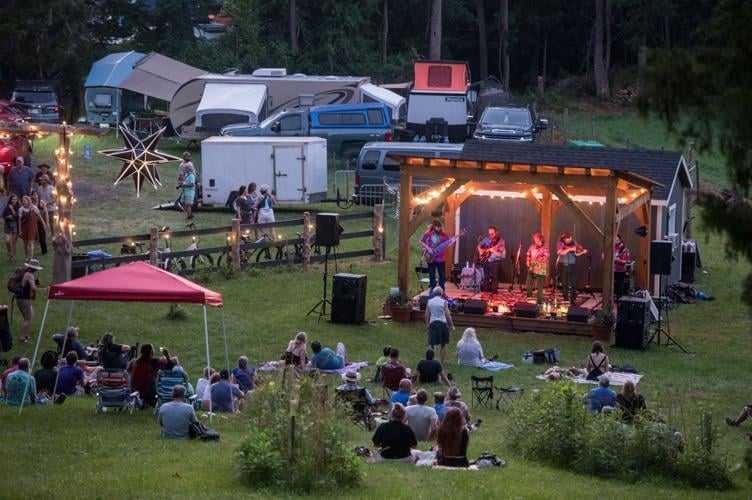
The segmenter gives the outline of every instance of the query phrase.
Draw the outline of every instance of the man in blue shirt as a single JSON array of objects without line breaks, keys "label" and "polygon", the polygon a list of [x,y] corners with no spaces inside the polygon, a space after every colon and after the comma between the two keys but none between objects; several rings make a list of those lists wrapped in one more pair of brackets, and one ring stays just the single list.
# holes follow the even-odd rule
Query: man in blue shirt
[{"label": "man in blue shirt", "polygon": [[6,379],[5,384],[7,403],[11,405],[21,405],[23,401],[24,406],[36,401],[36,384],[34,379],[29,373],[30,362],[28,358],[21,358],[18,362],[18,369],[10,374]]},{"label": "man in blue shirt", "polygon": [[611,409],[615,406],[616,397],[616,393],[609,388],[610,382],[609,377],[605,374],[598,377],[599,387],[591,390],[587,393],[586,400],[588,401],[590,411],[600,413],[604,411],[604,408]]},{"label": "man in blue shirt", "polygon": [[9,193],[16,194],[20,198],[31,194],[31,188],[34,177],[31,168],[25,166],[23,157],[20,156],[15,159],[15,165],[8,174],[8,189]]},{"label": "man in blue shirt", "polygon": [[346,365],[345,350],[343,343],[337,343],[337,353],[328,348],[322,348],[322,347],[319,341],[315,341],[310,345],[314,354],[310,361],[312,367],[322,370],[337,370],[342,368]]},{"label": "man in blue shirt", "polygon": [[229,380],[229,372],[226,370],[220,370],[220,381],[212,385],[210,389],[211,399],[211,411],[232,413],[237,409],[239,409],[240,401],[243,397],[243,393],[239,390],[237,386],[231,384]]},{"label": "man in blue shirt", "polygon": [[68,395],[81,395],[84,391],[84,375],[82,370],[77,366],[78,356],[75,351],[70,351],[66,356],[67,365],[59,369],[57,387],[56,393]]},{"label": "man in blue shirt", "polygon": [[479,242],[477,249],[480,261],[483,263],[484,273],[484,279],[480,289],[490,291],[495,293],[499,277],[499,270],[502,259],[506,257],[505,241],[498,235],[496,226],[490,226],[486,237]]},{"label": "man in blue shirt", "polygon": [[159,409],[159,422],[162,429],[161,436],[167,438],[186,439],[190,438],[190,426],[191,422],[196,422],[197,418],[193,406],[184,402],[186,389],[183,385],[179,384],[173,387],[172,394],[173,400],[161,405]]},{"label": "man in blue shirt", "polygon": [[412,391],[412,383],[410,379],[405,378],[401,380],[399,386],[399,390],[392,393],[392,396],[390,400],[390,408],[396,403],[401,403],[404,407],[408,406],[409,401]]},{"label": "man in blue shirt", "polygon": [[248,358],[245,356],[240,356],[238,360],[238,366],[232,369],[232,374],[241,391],[246,392],[251,392],[254,388],[254,383],[256,379],[256,370],[254,366],[249,364]]}]

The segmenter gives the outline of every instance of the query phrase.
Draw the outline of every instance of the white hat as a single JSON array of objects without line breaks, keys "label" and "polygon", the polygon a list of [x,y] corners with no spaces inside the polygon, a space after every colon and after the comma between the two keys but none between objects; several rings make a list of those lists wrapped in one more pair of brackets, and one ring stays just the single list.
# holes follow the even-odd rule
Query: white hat
[{"label": "white hat", "polygon": [[601,374],[597,379],[600,385],[608,386],[610,383],[610,379],[608,375],[606,374]]},{"label": "white hat", "polygon": [[32,259],[30,260],[23,265],[28,268],[33,269],[38,271],[43,269],[37,259]]},{"label": "white hat", "polygon": [[344,382],[350,382],[354,383],[359,381],[361,378],[361,374],[358,372],[353,370],[349,370],[345,373],[341,377]]},{"label": "white hat", "polygon": [[260,192],[267,192],[269,189],[269,185],[267,184],[262,184],[259,188]]}]

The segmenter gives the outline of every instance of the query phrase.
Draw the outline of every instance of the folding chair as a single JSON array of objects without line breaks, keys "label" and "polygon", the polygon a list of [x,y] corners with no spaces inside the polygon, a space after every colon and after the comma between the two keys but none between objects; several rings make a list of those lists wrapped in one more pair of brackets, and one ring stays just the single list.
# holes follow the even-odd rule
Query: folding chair
[{"label": "folding chair", "polygon": [[523,394],[524,390],[523,388],[515,387],[509,387],[507,388],[495,386],[498,396],[496,403],[496,410],[502,410],[502,402],[504,407],[512,406],[520,400]]},{"label": "folding chair", "polygon": [[96,384],[96,391],[97,397],[96,412],[99,413],[109,409],[120,411],[126,411],[132,414],[138,395],[138,391],[130,391],[127,373],[123,370],[110,370],[102,369],[97,373]]},{"label": "folding chair", "polygon": [[415,271],[420,291],[423,292],[424,288],[428,286],[430,282],[429,275],[429,270],[427,266],[415,266]]},{"label": "folding chair", "polygon": [[487,408],[491,408],[493,403],[494,393],[494,388],[493,384],[494,380],[494,376],[483,377],[471,376],[471,382],[472,394],[471,405],[474,409],[476,405],[476,401],[479,406],[483,406]]},{"label": "folding chair", "polygon": [[362,388],[356,391],[354,390],[348,390],[344,391],[336,390],[336,396],[341,400],[348,403],[352,409],[352,421],[358,425],[362,425],[367,430],[373,430],[375,426],[374,417],[383,415],[379,412],[375,411],[375,408],[368,404],[366,392],[366,388]]},{"label": "folding chair", "polygon": [[186,396],[191,405],[197,398],[195,394],[188,394],[189,388],[184,372],[180,371],[166,370],[160,370],[158,375],[157,384],[157,399],[154,411],[155,415],[157,414],[161,405],[172,400],[172,392],[174,387],[179,384],[185,386],[187,390]]}]

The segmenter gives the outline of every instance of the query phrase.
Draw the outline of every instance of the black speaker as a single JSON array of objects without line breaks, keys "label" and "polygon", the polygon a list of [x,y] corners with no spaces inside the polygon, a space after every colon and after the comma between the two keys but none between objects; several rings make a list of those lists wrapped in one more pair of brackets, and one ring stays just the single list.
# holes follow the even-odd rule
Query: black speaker
[{"label": "black speaker", "polygon": [[358,324],[365,322],[365,310],[366,300],[367,278],[365,275],[358,275],[346,273],[339,273],[333,276],[332,305],[331,319],[333,323],[348,324]]},{"label": "black speaker", "polygon": [[586,308],[580,307],[569,307],[567,314],[567,321],[575,322],[586,323],[590,314],[590,310]]},{"label": "black speaker", "polygon": [[466,314],[485,314],[487,307],[487,302],[484,300],[474,299],[470,299],[465,301],[463,309]]},{"label": "black speaker", "polygon": [[316,223],[315,244],[326,247],[333,247],[339,245],[339,238],[342,231],[342,228],[339,223],[339,214],[335,213],[318,213],[316,216]]},{"label": "black speaker", "polygon": [[671,271],[673,256],[673,244],[671,241],[659,240],[652,240],[650,247],[650,273],[658,275],[670,275]]},{"label": "black speaker", "polygon": [[615,343],[616,347],[645,350],[647,348],[650,334],[650,300],[646,297],[630,297],[621,297],[617,303],[617,320],[615,332]]},{"label": "black speaker", "polygon": [[421,295],[419,298],[419,307],[421,311],[425,311],[427,307],[427,303],[429,300],[429,296],[427,295]]},{"label": "black speaker", "polygon": [[532,304],[525,302],[517,302],[514,306],[514,315],[518,317],[533,318],[537,318],[538,314],[538,308],[537,304]]}]

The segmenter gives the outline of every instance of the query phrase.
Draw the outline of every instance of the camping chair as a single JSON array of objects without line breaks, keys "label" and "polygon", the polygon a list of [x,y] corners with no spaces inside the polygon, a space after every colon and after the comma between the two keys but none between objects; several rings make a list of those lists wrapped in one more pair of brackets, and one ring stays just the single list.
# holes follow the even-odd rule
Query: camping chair
[{"label": "camping chair", "polygon": [[496,389],[498,396],[496,403],[496,410],[503,410],[502,406],[507,407],[511,406],[518,402],[522,397],[524,390],[523,388],[515,387],[510,387],[506,388],[497,386]]},{"label": "camping chair", "polygon": [[131,392],[127,374],[124,370],[108,370],[102,369],[98,371],[96,379],[96,392],[97,396],[96,413],[104,412],[107,407],[117,411],[127,411],[132,414],[138,395],[138,391]]},{"label": "camping chair", "polygon": [[427,285],[428,286],[430,282],[429,275],[429,270],[427,266],[417,266],[414,268],[416,274],[419,287],[421,293]]},{"label": "camping chair", "polygon": [[382,415],[376,411],[374,407],[368,403],[365,387],[357,390],[347,390],[343,391],[339,390],[335,391],[338,399],[350,405],[352,409],[352,420],[357,425],[362,425],[367,430],[372,431],[375,426],[374,417]]},{"label": "camping chair", "polygon": [[174,387],[178,384],[186,386],[186,397],[192,405],[197,398],[197,395],[193,394],[186,377],[184,371],[160,370],[158,374],[157,383],[157,399],[154,412],[157,414],[160,406],[161,405],[172,400],[172,392]]},{"label": "camping chair", "polygon": [[483,377],[471,376],[472,396],[471,404],[473,408],[476,406],[476,401],[479,406],[483,406],[487,408],[492,408],[494,394],[493,393],[494,389],[493,384],[494,380],[494,376]]},{"label": "camping chair", "polygon": [[387,364],[383,366],[382,365],[380,373],[382,378],[382,386],[388,391],[399,391],[399,384],[402,379],[406,377],[404,371],[404,367],[401,366],[397,367]]}]

